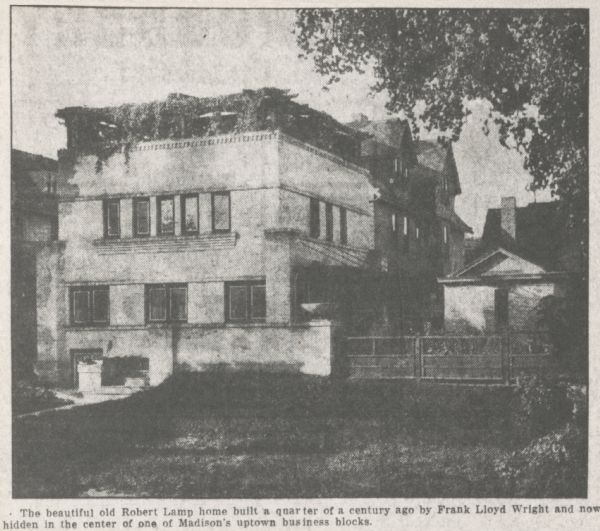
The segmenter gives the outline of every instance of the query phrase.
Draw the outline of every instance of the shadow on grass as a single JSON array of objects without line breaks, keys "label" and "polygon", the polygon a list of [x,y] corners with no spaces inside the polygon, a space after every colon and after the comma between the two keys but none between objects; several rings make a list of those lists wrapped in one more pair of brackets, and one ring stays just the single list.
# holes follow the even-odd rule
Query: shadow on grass
[{"label": "shadow on grass", "polygon": [[[448,472],[469,478],[469,474],[444,460],[453,454],[442,450],[449,445],[474,447],[491,443],[496,447],[512,437],[507,429],[510,389],[419,384],[415,382],[351,382],[294,374],[219,371],[175,375],[160,386],[127,399],[18,419],[13,424],[13,496],[78,497],[86,487],[82,477],[92,478],[106,468],[116,468],[134,459],[138,460],[127,481],[113,475],[105,481],[140,495],[222,497],[233,492],[239,496],[353,496],[382,494],[417,495],[398,491],[397,474],[414,475],[415,492],[431,495],[471,495],[472,483],[456,481],[465,488],[444,493],[446,481],[441,479]],[[422,457],[410,452],[421,445],[431,474],[405,470],[407,454],[414,461]],[[362,469],[371,478],[362,486],[349,478]],[[205,470],[213,479],[200,480],[198,474]],[[441,465],[426,457],[433,452]],[[385,451],[389,455],[383,465],[380,456]],[[375,462],[380,469],[370,470]]]}]

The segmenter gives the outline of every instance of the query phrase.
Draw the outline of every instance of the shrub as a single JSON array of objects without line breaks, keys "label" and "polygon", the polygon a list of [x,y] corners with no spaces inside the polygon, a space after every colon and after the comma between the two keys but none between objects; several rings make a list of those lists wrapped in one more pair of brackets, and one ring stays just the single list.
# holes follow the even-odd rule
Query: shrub
[{"label": "shrub", "polygon": [[587,440],[586,431],[575,422],[570,422],[564,427],[549,434],[534,440],[521,450],[512,453],[507,459],[500,461],[496,464],[496,472],[511,497],[585,497],[587,480]]},{"label": "shrub", "polygon": [[513,431],[516,436],[529,438],[547,433],[564,425],[571,417],[573,405],[567,391],[568,385],[557,378],[540,376],[529,376],[518,379],[511,402],[511,408]]},{"label": "shrub", "polygon": [[[511,454],[507,458],[496,463],[495,471],[510,496],[546,497],[585,497],[587,488],[587,387],[583,385],[575,385],[560,381],[548,382],[534,377],[521,383],[517,391],[521,408],[518,412],[518,425],[532,433],[537,432],[537,437],[523,448]],[[538,436],[545,428],[546,435]]]}]

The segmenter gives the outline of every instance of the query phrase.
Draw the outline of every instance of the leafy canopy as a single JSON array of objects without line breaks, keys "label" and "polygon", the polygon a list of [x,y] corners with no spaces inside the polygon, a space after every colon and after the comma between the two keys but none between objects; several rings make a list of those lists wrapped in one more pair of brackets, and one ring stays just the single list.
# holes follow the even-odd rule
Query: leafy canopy
[{"label": "leafy canopy", "polygon": [[588,132],[588,15],[587,10],[505,10],[347,9],[331,10],[299,9],[296,18],[296,37],[304,56],[313,58],[318,72],[328,77],[329,84],[338,81],[343,74],[372,68],[376,79],[374,90],[388,92],[388,111],[402,112],[411,120],[415,129],[419,119],[427,128],[449,133],[453,140],[457,140],[468,113],[468,101],[483,99],[491,103],[490,117],[499,125],[500,143],[517,148],[524,155],[524,165],[533,177],[531,189],[548,188],[564,202],[573,225],[583,230],[587,223]]}]

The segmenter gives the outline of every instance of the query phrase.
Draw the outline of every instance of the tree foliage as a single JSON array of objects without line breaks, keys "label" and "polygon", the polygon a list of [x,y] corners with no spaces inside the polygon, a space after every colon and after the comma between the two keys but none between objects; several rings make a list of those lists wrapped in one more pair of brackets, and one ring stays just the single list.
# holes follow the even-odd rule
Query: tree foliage
[{"label": "tree foliage", "polygon": [[419,119],[428,130],[436,129],[457,140],[468,113],[467,102],[480,99],[491,102],[490,118],[499,124],[500,143],[517,148],[523,154],[525,167],[533,177],[531,189],[547,188],[564,201],[574,226],[583,229],[587,222],[588,130],[588,15],[586,10],[347,9],[331,10],[299,9],[296,14],[297,41],[305,56],[313,59],[318,72],[328,77],[328,83],[335,83],[344,73],[372,68],[376,79],[374,90],[388,93],[388,110],[395,112],[403,111],[415,128]]}]

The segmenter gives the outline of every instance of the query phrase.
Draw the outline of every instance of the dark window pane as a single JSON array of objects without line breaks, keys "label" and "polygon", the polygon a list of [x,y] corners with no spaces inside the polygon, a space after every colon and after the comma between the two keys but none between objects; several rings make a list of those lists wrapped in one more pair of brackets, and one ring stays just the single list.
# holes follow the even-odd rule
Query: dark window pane
[{"label": "dark window pane", "polygon": [[220,193],[212,195],[213,201],[213,230],[218,231],[230,231],[230,197],[228,193]]},{"label": "dark window pane", "polygon": [[174,211],[173,198],[164,198],[159,200],[159,234],[174,234]]},{"label": "dark window pane", "polygon": [[100,322],[104,323],[109,321],[109,290],[105,288],[100,288],[92,291],[92,304],[93,314],[92,318],[94,322]]},{"label": "dark window pane", "polygon": [[247,320],[247,286],[229,286],[229,318],[232,320]]},{"label": "dark window pane", "polygon": [[183,199],[183,233],[193,233],[198,231],[198,196],[188,196]]},{"label": "dark window pane", "polygon": [[314,238],[318,238],[320,234],[320,208],[319,201],[314,198],[310,198],[310,221],[309,219],[310,226],[309,228],[310,232],[310,236]]},{"label": "dark window pane", "polygon": [[264,319],[266,316],[266,290],[264,285],[250,285],[251,293],[251,319]]},{"label": "dark window pane", "polygon": [[138,236],[149,235],[150,229],[150,207],[149,200],[145,199],[143,200],[138,200],[134,202],[134,235]]},{"label": "dark window pane", "polygon": [[84,323],[88,322],[89,318],[89,290],[74,290],[73,293],[73,319],[74,323]]},{"label": "dark window pane", "polygon": [[149,320],[154,321],[164,321],[167,317],[167,292],[166,288],[153,287],[149,289]]},{"label": "dark window pane", "polygon": [[326,237],[327,241],[333,241],[333,232],[334,228],[333,223],[334,223],[333,216],[333,205],[329,203],[326,203]]},{"label": "dark window pane", "polygon": [[187,320],[187,288],[183,287],[174,287],[170,289],[171,316],[171,320],[176,321],[183,321]]},{"label": "dark window pane", "polygon": [[107,202],[105,207],[106,209],[105,217],[106,221],[105,231],[107,237],[118,237],[120,233],[120,202],[117,200],[112,200]]},{"label": "dark window pane", "polygon": [[342,207],[340,210],[340,240],[342,244],[347,244],[348,240],[347,233],[347,213],[346,209]]}]

